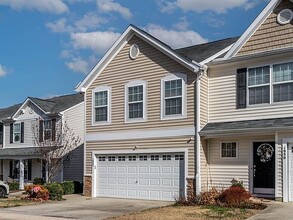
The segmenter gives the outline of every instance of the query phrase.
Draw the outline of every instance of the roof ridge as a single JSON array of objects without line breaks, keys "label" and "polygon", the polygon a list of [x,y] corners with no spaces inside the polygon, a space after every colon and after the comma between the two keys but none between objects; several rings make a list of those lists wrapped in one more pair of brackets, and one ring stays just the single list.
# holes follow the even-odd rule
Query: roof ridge
[{"label": "roof ridge", "polygon": [[51,101],[47,99],[45,99],[34,97],[30,97],[30,96],[27,98],[32,99],[37,99],[42,101],[49,102],[56,104],[54,101]]}]

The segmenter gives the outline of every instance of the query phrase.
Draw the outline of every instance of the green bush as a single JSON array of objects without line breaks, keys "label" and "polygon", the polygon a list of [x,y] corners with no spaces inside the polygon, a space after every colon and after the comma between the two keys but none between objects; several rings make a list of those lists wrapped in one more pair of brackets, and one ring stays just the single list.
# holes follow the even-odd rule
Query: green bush
[{"label": "green bush", "polygon": [[36,185],[44,185],[45,181],[41,178],[39,177],[37,177],[33,179],[33,184]]},{"label": "green bush", "polygon": [[64,195],[73,194],[75,193],[75,186],[73,181],[65,181],[61,184],[64,192]]},{"label": "green bush", "polygon": [[51,184],[46,184],[45,187],[46,188],[48,189],[49,193],[50,200],[58,200],[58,201],[62,200],[63,194],[64,194],[63,189],[61,185],[62,184],[56,183],[49,183]]},{"label": "green bush", "polygon": [[12,191],[19,190],[19,183],[18,182],[15,182],[7,184],[9,185],[9,189]]},{"label": "green bush", "polygon": [[82,182],[74,181],[73,180],[74,184],[74,192],[75,194],[79,194],[83,193],[83,183]]}]

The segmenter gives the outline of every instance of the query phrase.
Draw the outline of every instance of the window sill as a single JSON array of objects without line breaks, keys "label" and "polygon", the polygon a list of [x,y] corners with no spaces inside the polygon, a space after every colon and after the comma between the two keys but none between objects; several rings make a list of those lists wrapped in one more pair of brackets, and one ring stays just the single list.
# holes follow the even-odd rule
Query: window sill
[{"label": "window sill", "polygon": [[92,126],[102,126],[111,125],[111,122],[92,122]]},{"label": "window sill", "polygon": [[125,124],[140,123],[147,122],[147,119],[143,118],[141,119],[127,119],[125,120]]},{"label": "window sill", "polygon": [[163,116],[161,117],[161,121],[168,120],[173,120],[184,119],[188,117],[185,115],[171,115],[169,116]]},{"label": "window sill", "polygon": [[[248,110],[250,107],[251,109],[256,108],[271,107],[278,106],[282,106],[293,105],[293,101],[284,101],[280,102],[266,103],[261,104],[249,105],[247,106]],[[240,108],[239,110],[241,110]]]}]

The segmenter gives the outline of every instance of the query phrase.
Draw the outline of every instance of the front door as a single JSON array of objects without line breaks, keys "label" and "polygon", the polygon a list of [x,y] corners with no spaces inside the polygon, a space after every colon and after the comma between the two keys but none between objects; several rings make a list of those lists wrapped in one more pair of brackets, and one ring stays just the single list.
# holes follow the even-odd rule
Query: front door
[{"label": "front door", "polygon": [[253,193],[255,194],[259,194],[265,196],[269,196],[273,197],[275,193],[275,142],[254,142],[253,145]]}]

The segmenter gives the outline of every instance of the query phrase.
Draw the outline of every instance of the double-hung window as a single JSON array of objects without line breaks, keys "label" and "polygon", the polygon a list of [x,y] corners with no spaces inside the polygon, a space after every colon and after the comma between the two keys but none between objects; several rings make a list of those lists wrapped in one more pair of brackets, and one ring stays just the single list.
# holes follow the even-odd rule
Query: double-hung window
[{"label": "double-hung window", "polygon": [[275,102],[292,101],[293,99],[293,62],[289,62],[291,63],[286,63],[273,65],[272,69],[273,75],[273,101]]},{"label": "double-hung window", "polygon": [[291,101],[293,101],[293,62],[288,62],[286,63],[276,64],[253,68],[249,68],[248,71],[247,82],[248,80],[248,95],[249,105],[272,103]]},{"label": "double-hung window", "polygon": [[45,120],[44,123],[44,140],[51,140],[52,136],[52,121],[50,120]]},{"label": "double-hung window", "polygon": [[128,122],[134,122],[145,121],[146,119],[146,84],[144,81],[140,80],[135,80],[137,81],[132,81],[125,85],[125,121]]},{"label": "double-hung window", "polygon": [[262,66],[264,67],[250,68],[248,71],[248,84],[249,104],[251,105],[255,104],[270,103],[270,66]]},{"label": "double-hung window", "polygon": [[16,143],[17,143],[21,141],[21,123],[14,123],[13,126],[13,142]]},{"label": "double-hung window", "polygon": [[186,85],[185,87],[186,76],[182,74],[177,74],[175,75],[171,74],[163,79],[162,80],[162,98],[161,103],[162,107],[161,112],[162,119],[175,118],[179,117],[177,118],[184,117],[186,114],[186,106],[185,108],[186,103],[185,99],[186,93]]},{"label": "double-hung window", "polygon": [[97,87],[97,88],[93,90],[93,124],[99,124],[110,123],[110,89],[109,87],[101,86],[102,87]]}]

